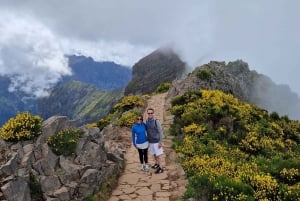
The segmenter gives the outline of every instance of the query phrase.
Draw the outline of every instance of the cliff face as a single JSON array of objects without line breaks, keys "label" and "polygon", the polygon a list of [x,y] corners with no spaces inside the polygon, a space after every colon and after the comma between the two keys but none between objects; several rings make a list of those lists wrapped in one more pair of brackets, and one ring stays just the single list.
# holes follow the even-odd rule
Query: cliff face
[{"label": "cliff face", "polygon": [[143,58],[134,65],[132,69],[132,79],[125,89],[124,95],[139,94],[146,94],[151,93],[162,83],[167,82],[171,82],[176,79],[181,77],[184,71],[185,67],[185,63],[170,49],[160,49],[155,51],[149,55]]}]

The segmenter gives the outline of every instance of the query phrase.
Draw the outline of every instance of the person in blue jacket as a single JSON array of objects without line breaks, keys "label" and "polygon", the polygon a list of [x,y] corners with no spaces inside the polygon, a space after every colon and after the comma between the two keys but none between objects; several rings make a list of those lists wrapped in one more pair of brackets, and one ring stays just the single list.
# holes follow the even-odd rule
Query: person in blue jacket
[{"label": "person in blue jacket", "polygon": [[149,171],[148,158],[148,150],[149,144],[147,135],[146,130],[146,126],[144,122],[143,121],[143,117],[142,115],[138,115],[136,118],[136,122],[135,123],[132,127],[132,138],[133,146],[138,149],[140,164],[141,162],[141,170],[144,171]]}]

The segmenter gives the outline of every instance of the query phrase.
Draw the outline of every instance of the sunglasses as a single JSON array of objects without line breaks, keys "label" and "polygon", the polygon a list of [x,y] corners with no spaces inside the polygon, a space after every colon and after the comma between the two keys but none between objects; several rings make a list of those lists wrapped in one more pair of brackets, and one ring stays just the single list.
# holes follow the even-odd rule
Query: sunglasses
[{"label": "sunglasses", "polygon": [[141,118],[137,118],[137,120],[144,120]]},{"label": "sunglasses", "polygon": [[150,114],[154,114],[152,113],[147,113]]}]

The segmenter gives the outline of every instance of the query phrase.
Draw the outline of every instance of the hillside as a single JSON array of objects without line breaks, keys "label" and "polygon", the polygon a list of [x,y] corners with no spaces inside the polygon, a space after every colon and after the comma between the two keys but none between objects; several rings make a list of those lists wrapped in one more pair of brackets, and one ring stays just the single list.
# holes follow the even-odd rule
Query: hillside
[{"label": "hillside", "polygon": [[281,200],[289,201],[299,200],[300,184],[300,174],[299,170],[300,164],[299,156],[300,152],[300,121],[289,120],[286,116],[281,117],[276,113],[270,113],[256,106],[239,100],[231,94],[224,93],[218,90],[199,90],[187,92],[182,95],[172,99],[171,112],[174,116],[174,123],[171,127],[170,132],[177,137],[175,148],[180,158],[181,163],[189,178],[189,182],[184,198],[193,198],[197,200]]},{"label": "hillside", "polygon": [[66,116],[75,121],[80,125],[89,122],[95,122],[100,118],[106,115],[110,110],[112,106],[122,95],[122,91],[118,90],[112,91],[104,91],[97,88],[91,85],[85,84],[79,81],[73,80],[61,85],[53,90],[48,97],[42,98],[38,100],[37,105],[38,110],[40,115],[45,119],[55,115],[61,115]]},{"label": "hillside", "polygon": [[[8,89],[11,82],[11,78],[0,76],[0,126],[4,124],[8,119],[15,116],[19,112],[28,111],[34,114],[40,114],[45,119],[49,117],[49,115],[60,114],[70,115],[69,118],[82,119],[78,122],[86,122],[92,120],[96,117],[100,117],[106,114],[109,110],[110,102],[103,99],[109,98],[109,100],[118,99],[121,93],[115,93],[114,90],[118,90],[122,91],[131,79],[131,69],[127,67],[116,64],[112,62],[97,62],[90,58],[82,56],[69,56],[69,64],[72,70],[73,74],[72,76],[65,76],[54,88],[50,90],[50,97],[44,97],[40,99],[24,93],[20,91],[9,92]],[[95,109],[95,113],[104,112],[101,114],[95,114],[90,110],[85,108],[84,111],[74,111],[73,109],[75,108],[86,107],[90,100],[84,101],[75,100],[72,93],[68,93],[70,100],[73,100],[72,105],[74,108],[71,108],[64,104],[64,107],[61,106],[61,97],[56,96],[62,88],[67,91],[66,87],[72,87],[68,84],[72,80],[76,80],[82,82],[83,85],[88,84],[95,87],[92,91],[99,93],[104,95],[98,95],[104,104],[98,103],[104,109]],[[114,97],[104,98],[101,96],[116,96]],[[84,102],[85,106],[76,105]],[[57,90],[53,94],[51,90]],[[107,93],[103,91],[111,91],[111,93]],[[89,110],[92,114],[86,114]],[[91,109],[96,106],[90,105]],[[84,98],[91,98],[87,96]],[[78,96],[82,98],[84,96]],[[81,118],[87,118],[86,120]]]},{"label": "hillside", "polygon": [[188,91],[203,89],[217,89],[226,93],[230,93],[241,100],[249,102],[259,106],[271,112],[276,112],[282,115],[287,115],[293,119],[300,119],[300,98],[294,93],[290,89],[287,85],[276,85],[271,79],[265,75],[257,73],[256,71],[250,70],[248,64],[240,59],[229,63],[214,61],[195,68],[186,78],[174,81],[174,82],[168,96],[171,98],[183,94]]}]

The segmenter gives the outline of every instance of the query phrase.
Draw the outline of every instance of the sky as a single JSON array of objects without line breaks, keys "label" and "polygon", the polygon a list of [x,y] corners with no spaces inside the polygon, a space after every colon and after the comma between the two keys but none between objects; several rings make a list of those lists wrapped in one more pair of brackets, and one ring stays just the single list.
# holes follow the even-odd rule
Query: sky
[{"label": "sky", "polygon": [[188,0],[184,1],[174,0],[153,0],[149,1],[131,0],[127,1],[121,0],[52,0],[48,1],[32,0],[0,0],[0,75],[10,76],[12,81],[9,91],[21,90],[38,97],[47,95],[48,91],[62,76],[72,74],[65,55],[71,54],[89,56],[93,57],[97,61],[110,61],[131,67],[143,57],[155,50],[166,45],[173,47],[184,61],[193,67],[207,63],[212,60],[229,62],[241,59],[249,64],[249,68],[269,77],[277,84],[287,84],[294,93],[300,94],[299,76],[300,62],[300,11],[300,0],[253,0],[249,1],[231,0]]}]

